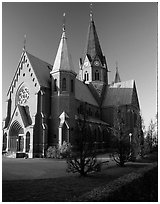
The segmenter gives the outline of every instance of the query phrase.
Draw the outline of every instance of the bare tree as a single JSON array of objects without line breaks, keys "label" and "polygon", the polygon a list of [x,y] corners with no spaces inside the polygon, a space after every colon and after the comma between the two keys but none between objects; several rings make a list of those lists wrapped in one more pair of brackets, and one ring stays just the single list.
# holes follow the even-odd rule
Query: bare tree
[{"label": "bare tree", "polygon": [[101,170],[101,162],[98,161],[96,155],[96,150],[95,148],[93,139],[90,137],[88,139],[87,126],[86,117],[84,113],[83,117],[84,115],[83,119],[78,119],[77,124],[76,133],[75,137],[76,137],[75,141],[75,145],[70,154],[68,155],[67,160],[67,172],[78,173],[82,176],[86,176],[89,172],[97,172]]},{"label": "bare tree", "polygon": [[125,122],[120,109],[117,105],[117,107],[115,107],[114,116],[114,125],[112,129],[113,137],[113,148],[115,148],[115,152],[111,153],[113,154],[111,155],[117,164],[118,165],[122,167],[123,167],[125,163],[129,160],[131,151],[131,145],[129,140],[128,131],[127,131]]}]

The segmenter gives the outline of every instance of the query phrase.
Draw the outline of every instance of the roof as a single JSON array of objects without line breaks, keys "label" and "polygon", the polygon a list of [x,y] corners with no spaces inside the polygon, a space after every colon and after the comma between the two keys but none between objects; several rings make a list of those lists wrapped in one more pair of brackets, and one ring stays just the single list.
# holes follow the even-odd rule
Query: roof
[{"label": "roof", "polygon": [[34,56],[27,52],[26,53],[31,64],[37,78],[40,85],[41,86],[50,88],[50,83],[49,85],[50,79],[50,73],[52,66],[48,63]]},{"label": "roof", "polygon": [[[96,124],[94,123],[101,125],[105,125],[109,126],[109,124],[97,118],[95,118],[87,116],[86,121],[87,122],[92,123]],[[78,119],[84,120],[83,116],[81,115],[75,115],[75,119],[77,120]]]},{"label": "roof", "polygon": [[89,117],[86,119],[88,122],[95,123],[104,125],[108,125],[109,127],[109,124],[99,119],[91,117]]},{"label": "roof", "polygon": [[127,81],[116,83],[115,82],[112,86],[111,84],[106,91],[106,95],[103,102],[103,107],[111,106],[124,105],[130,104],[132,103],[132,99],[134,84],[134,80],[129,80],[131,81]]},{"label": "roof", "polygon": [[127,80],[129,81],[124,81],[116,83],[110,85],[110,88],[133,88],[134,86],[134,80]]},{"label": "roof", "polygon": [[98,106],[98,104],[92,95],[87,85],[85,84],[81,81],[76,78],[75,81],[75,98],[81,101],[86,102],[95,106]]},{"label": "roof", "polygon": [[75,73],[75,72],[71,58],[71,56],[68,51],[66,36],[65,31],[64,29],[62,35],[60,42],[56,57],[54,63],[53,68],[51,73],[56,72],[60,70],[65,71],[70,71],[74,73]]}]

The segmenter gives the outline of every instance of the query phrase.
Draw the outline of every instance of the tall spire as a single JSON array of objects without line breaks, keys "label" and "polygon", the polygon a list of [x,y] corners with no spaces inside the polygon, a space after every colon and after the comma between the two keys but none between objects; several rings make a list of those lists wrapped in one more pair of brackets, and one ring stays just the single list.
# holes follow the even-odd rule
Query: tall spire
[{"label": "tall spire", "polygon": [[121,82],[121,81],[118,69],[118,62],[116,60],[116,73],[114,83],[116,83]]},{"label": "tall spire", "polygon": [[65,16],[65,12],[63,15],[63,23],[62,30],[63,30],[59,45],[57,52],[56,57],[54,61],[53,68],[51,72],[52,73],[59,71],[69,71],[73,73],[75,73],[73,65],[71,58],[71,56],[68,51],[67,40],[66,35]]},{"label": "tall spire", "polygon": [[90,4],[90,21],[88,30],[87,41],[85,50],[83,60],[87,54],[92,62],[93,59],[94,61],[95,56],[99,57],[100,60],[102,64],[104,63],[104,59],[101,48],[99,41],[99,40],[96,30],[95,24],[93,19],[93,15],[92,4]]}]

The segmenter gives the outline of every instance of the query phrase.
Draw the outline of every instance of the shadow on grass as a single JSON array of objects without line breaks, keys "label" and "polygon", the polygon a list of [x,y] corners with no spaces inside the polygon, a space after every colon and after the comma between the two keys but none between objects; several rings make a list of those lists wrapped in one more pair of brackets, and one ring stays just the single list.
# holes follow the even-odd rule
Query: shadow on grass
[{"label": "shadow on grass", "polygon": [[80,177],[76,175],[65,177],[50,179],[41,179],[29,180],[7,181],[3,181],[2,186],[2,202],[41,202],[53,202],[66,201],[72,199],[73,196],[78,197],[87,192],[92,190],[94,188],[105,185],[109,182],[124,175],[134,171],[145,166],[146,165],[126,165],[125,168],[114,166],[109,168],[105,167],[100,173],[95,174],[91,174],[86,177]]}]

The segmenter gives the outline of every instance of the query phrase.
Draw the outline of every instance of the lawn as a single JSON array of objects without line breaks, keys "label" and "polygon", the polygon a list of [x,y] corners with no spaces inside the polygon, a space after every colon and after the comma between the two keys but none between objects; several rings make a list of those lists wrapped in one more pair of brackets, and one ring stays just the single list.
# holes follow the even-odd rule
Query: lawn
[{"label": "lawn", "polygon": [[[105,166],[100,173],[91,175],[87,177],[83,178],[76,175],[71,174],[71,176],[57,178],[45,179],[20,180],[3,181],[2,192],[2,201],[5,202],[46,202],[67,201],[73,198],[73,197],[77,197],[99,186],[102,186],[113,180],[131,172],[137,171],[141,168],[150,165],[149,163],[142,163],[142,160],[141,163],[128,163],[125,168],[114,166],[109,167]],[[152,161],[156,159],[156,157],[152,157]],[[151,162],[148,157],[148,159],[146,162]]]}]

